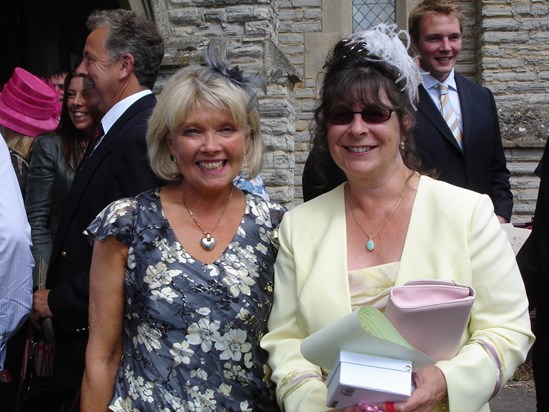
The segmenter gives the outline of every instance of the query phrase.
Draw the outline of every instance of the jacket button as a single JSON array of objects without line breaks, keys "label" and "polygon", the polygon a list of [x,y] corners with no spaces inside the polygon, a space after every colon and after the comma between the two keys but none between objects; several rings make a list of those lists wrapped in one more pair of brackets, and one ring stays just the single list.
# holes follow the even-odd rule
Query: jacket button
[{"label": "jacket button", "polygon": [[66,257],[67,255],[68,254],[64,251],[61,251],[61,255],[62,257]]}]

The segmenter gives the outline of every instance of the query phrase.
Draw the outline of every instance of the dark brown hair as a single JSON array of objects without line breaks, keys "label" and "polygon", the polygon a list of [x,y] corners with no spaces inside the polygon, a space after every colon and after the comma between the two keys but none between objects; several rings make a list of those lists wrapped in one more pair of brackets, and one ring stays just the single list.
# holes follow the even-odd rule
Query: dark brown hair
[{"label": "dark brown hair", "polygon": [[[80,75],[74,73],[70,73],[65,77],[64,86],[65,93],[63,97],[60,120],[56,132],[60,137],[62,144],[65,163],[67,170],[75,170],[82,155],[82,152],[86,145],[90,137],[85,131],[77,129],[69,116],[68,109],[68,95],[67,90],[73,77]],[[97,124],[99,117],[92,109],[88,108],[90,114]]]},{"label": "dark brown hair", "polygon": [[[374,107],[395,108],[398,118],[405,146],[401,153],[406,166],[412,170],[417,171],[420,167],[420,160],[415,151],[415,146],[412,135],[412,130],[415,123],[415,108],[406,93],[405,80],[401,79],[397,68],[371,55],[366,51],[358,51],[349,46],[348,40],[344,39],[338,42],[327,58],[325,63],[319,101],[315,107],[313,121],[310,126],[310,131],[315,152],[314,162],[311,164],[321,183],[325,185],[328,180],[326,173],[335,164],[328,149],[327,128],[327,114],[336,103],[359,104],[366,107]],[[406,126],[404,120],[407,116],[413,121]],[[387,97],[390,102],[390,107],[384,102],[383,96]]]}]

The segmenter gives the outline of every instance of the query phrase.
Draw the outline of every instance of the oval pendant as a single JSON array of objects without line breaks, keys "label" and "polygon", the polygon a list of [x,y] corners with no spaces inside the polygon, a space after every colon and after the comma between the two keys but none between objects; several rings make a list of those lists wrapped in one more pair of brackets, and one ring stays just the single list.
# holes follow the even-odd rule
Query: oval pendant
[{"label": "oval pendant", "polygon": [[216,244],[216,240],[208,233],[205,237],[202,238],[200,242],[202,247],[203,247],[205,250],[210,251],[214,248]]},{"label": "oval pendant", "polygon": [[373,251],[375,247],[375,244],[373,240],[371,239],[369,239],[366,245],[366,249],[369,251]]}]

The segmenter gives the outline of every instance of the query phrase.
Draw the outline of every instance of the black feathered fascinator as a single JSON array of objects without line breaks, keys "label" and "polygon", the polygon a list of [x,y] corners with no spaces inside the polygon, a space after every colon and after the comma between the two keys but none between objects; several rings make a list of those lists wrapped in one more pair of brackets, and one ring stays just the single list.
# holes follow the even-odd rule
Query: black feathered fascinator
[{"label": "black feathered fascinator", "polygon": [[249,112],[258,104],[257,89],[259,88],[266,94],[268,84],[275,81],[281,77],[283,73],[281,69],[275,70],[270,76],[266,77],[259,75],[247,75],[238,65],[230,66],[226,57],[226,42],[218,40],[213,40],[207,45],[204,57],[207,65],[210,69],[222,75],[231,81],[235,85],[245,90],[250,97],[246,110]]}]

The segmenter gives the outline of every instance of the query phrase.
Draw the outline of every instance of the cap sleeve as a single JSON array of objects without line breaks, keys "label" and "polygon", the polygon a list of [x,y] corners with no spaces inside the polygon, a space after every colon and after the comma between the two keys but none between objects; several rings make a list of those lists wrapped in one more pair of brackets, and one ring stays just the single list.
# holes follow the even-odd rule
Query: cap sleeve
[{"label": "cap sleeve", "polygon": [[137,206],[137,200],[134,198],[126,198],[115,201],[105,208],[90,224],[84,232],[91,244],[97,239],[102,241],[109,236],[114,236],[119,241],[128,246],[130,245],[134,234],[136,212]]}]

